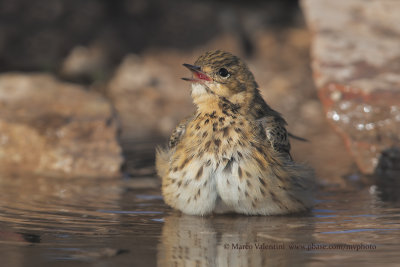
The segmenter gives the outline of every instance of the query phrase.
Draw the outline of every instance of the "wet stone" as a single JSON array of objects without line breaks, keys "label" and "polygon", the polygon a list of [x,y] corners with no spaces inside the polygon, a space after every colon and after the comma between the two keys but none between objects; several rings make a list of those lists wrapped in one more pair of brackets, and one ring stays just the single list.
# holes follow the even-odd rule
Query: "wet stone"
[{"label": "wet stone", "polygon": [[381,155],[374,173],[374,180],[376,187],[378,195],[382,201],[396,202],[400,202],[400,153],[400,148],[389,148],[391,149],[384,150]]},{"label": "wet stone", "polygon": [[371,175],[377,165],[381,152],[392,147],[400,146],[400,45],[400,16],[400,1],[385,1],[341,0],[337,1],[303,0],[302,5],[308,25],[314,36],[312,46],[312,64],[315,83],[328,120],[334,128],[342,137],[362,172]]},{"label": "wet stone", "polygon": [[110,104],[107,100],[97,93],[85,91],[83,87],[55,80],[52,76],[43,74],[27,74],[9,73],[0,76],[0,172],[28,172],[54,176],[77,177],[109,177],[119,175],[121,165],[123,161],[120,147],[117,141],[117,123]]}]

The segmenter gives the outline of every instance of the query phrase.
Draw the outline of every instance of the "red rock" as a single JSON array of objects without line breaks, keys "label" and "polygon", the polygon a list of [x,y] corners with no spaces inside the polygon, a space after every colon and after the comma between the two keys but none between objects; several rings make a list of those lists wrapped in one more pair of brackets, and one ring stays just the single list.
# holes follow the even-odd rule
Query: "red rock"
[{"label": "red rock", "polygon": [[319,96],[323,104],[328,119],[337,132],[343,137],[347,146],[355,158],[357,164],[364,173],[372,173],[377,164],[381,152],[389,147],[396,146],[399,144],[400,122],[400,91],[376,91],[366,94],[363,90],[338,84],[331,83],[319,91]]},{"label": "red rock", "polygon": [[373,173],[382,151],[395,146],[400,146],[400,34],[400,1],[386,1],[340,0],[336,1],[322,0],[302,0],[302,6],[306,16],[308,25],[313,34],[312,51],[314,80],[319,90],[319,96],[323,104],[326,116],[336,130],[343,138],[348,148],[354,157],[361,171],[367,174]]}]

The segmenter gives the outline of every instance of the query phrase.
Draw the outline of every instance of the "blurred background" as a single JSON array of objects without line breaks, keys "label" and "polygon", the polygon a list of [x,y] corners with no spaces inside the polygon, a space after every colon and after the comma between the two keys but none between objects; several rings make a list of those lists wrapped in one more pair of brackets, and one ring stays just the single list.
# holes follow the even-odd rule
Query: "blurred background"
[{"label": "blurred background", "polygon": [[256,32],[268,29],[278,29],[298,24],[302,20],[297,1],[249,1],[245,4],[240,1],[182,1],[176,0],[167,2],[155,0],[148,1],[138,0],[109,1],[105,0],[69,1],[62,0],[16,1],[5,0],[0,3],[1,29],[1,71],[17,70],[30,71],[50,71],[61,75],[68,56],[72,56],[76,53],[83,56],[84,52],[77,49],[81,46],[88,49],[86,56],[99,57],[102,61],[97,68],[98,74],[94,75],[95,70],[80,78],[88,83],[101,78],[120,62],[127,53],[141,53],[154,49],[173,49],[187,53],[224,34],[233,34],[246,56],[254,56],[254,40]]},{"label": "blurred background", "polygon": [[[292,140],[294,158],[315,167],[322,184],[346,185],[348,181],[342,177],[357,172],[354,162],[345,150],[343,142],[327,124],[312,78],[309,53],[311,38],[298,2],[290,0],[251,1],[127,0],[116,1],[98,0],[36,0],[1,0],[0,5],[0,70],[2,74],[0,86],[6,96],[16,91],[21,92],[17,97],[3,97],[3,115],[8,111],[6,118],[10,125],[17,121],[35,129],[42,128],[41,135],[29,138],[29,131],[23,130],[24,145],[39,138],[42,145],[30,147],[39,154],[30,159],[24,158],[23,145],[17,138],[8,137],[6,153],[18,154],[12,164],[30,162],[36,172],[62,175],[100,175],[95,169],[105,165],[115,166],[108,170],[99,169],[103,172],[114,174],[123,161],[118,155],[121,149],[124,156],[123,172],[131,177],[154,177],[154,149],[156,145],[164,144],[177,123],[194,110],[189,93],[189,85],[179,79],[188,75],[182,63],[193,63],[205,50],[220,49],[232,52],[246,61],[254,74],[267,103],[282,114],[288,122],[288,131],[311,141],[303,142]],[[89,120],[104,121],[101,127],[78,124],[71,128],[71,124]],[[65,95],[65,83],[86,93]],[[29,91],[17,91],[17,86],[22,79]],[[104,100],[110,104],[110,111],[96,110],[98,106],[105,105]],[[104,97],[100,104],[91,95]],[[85,167],[93,162],[100,162],[97,167]],[[60,147],[63,138],[70,139]],[[78,148],[86,145],[84,154]],[[110,147],[114,136],[118,141]],[[101,153],[111,155],[100,159]],[[82,111],[82,107],[95,107]]]}]

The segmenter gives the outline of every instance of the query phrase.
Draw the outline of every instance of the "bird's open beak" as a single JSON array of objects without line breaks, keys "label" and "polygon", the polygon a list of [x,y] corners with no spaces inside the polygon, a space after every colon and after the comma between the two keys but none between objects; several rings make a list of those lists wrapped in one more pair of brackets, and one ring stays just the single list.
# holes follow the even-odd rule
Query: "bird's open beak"
[{"label": "bird's open beak", "polygon": [[183,64],[183,66],[184,66],[190,70],[192,72],[193,76],[192,78],[183,78],[181,79],[187,81],[192,82],[198,82],[213,81],[211,80],[213,79],[203,72],[199,66],[196,66],[188,64]]}]

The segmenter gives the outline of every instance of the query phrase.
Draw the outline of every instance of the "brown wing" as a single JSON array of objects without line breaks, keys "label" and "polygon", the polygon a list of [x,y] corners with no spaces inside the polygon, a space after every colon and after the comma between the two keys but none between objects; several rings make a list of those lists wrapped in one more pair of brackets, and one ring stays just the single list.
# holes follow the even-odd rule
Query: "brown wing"
[{"label": "brown wing", "polygon": [[266,116],[256,120],[260,122],[265,131],[267,139],[275,151],[288,155],[291,159],[290,152],[290,148],[291,148],[288,136],[288,133],[283,123],[279,120],[278,120],[273,116]]},{"label": "brown wing", "polygon": [[193,116],[191,116],[182,120],[175,129],[170,137],[168,145],[169,145],[169,148],[172,148],[176,146],[177,145],[184,134],[185,133],[187,124],[192,120]]},{"label": "brown wing", "polygon": [[268,126],[264,129],[266,129],[266,133],[267,137],[270,141],[273,148],[277,151],[282,153],[286,153],[290,155],[290,151],[291,147],[289,140],[287,131],[285,127],[281,125],[277,124],[272,124],[269,128]]},{"label": "brown wing", "polygon": [[283,117],[282,117],[280,113],[272,109],[264,100],[258,90],[256,90],[252,105],[250,105],[250,113],[256,120],[260,122],[265,131],[267,139],[273,148],[277,151],[285,155],[288,155],[291,159],[290,152],[290,142],[288,137],[288,133],[285,127],[287,124]]}]

